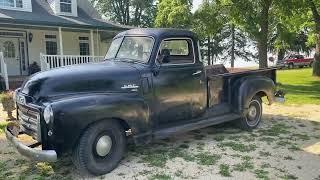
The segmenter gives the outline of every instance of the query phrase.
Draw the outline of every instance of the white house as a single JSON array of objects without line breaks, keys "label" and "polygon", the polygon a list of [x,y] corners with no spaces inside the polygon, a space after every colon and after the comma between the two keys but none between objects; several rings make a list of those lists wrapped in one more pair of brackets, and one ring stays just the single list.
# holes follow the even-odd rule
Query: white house
[{"label": "white house", "polygon": [[20,81],[30,74],[29,68],[35,61],[42,70],[46,70],[56,67],[94,61],[100,61],[104,56],[113,36],[120,31],[127,29],[129,28],[103,20],[88,0],[0,0],[0,66],[2,79],[10,85],[16,81]]}]

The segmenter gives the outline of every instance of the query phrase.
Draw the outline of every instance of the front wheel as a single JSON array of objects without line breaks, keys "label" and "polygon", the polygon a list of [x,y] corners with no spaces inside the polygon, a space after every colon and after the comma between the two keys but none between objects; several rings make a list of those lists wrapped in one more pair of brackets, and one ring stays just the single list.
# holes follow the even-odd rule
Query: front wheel
[{"label": "front wheel", "polygon": [[73,150],[72,158],[74,164],[79,171],[84,174],[101,175],[108,173],[116,168],[122,158],[126,148],[126,139],[125,132],[121,125],[117,121],[111,120],[101,121],[90,126],[85,130],[78,143]]},{"label": "front wheel", "polygon": [[249,104],[249,106],[246,115],[242,118],[238,120],[238,124],[241,129],[247,130],[251,130],[257,127],[259,124],[261,120],[262,116],[262,101],[260,97],[255,96],[255,97],[252,98]]},{"label": "front wheel", "polygon": [[288,67],[290,68],[288,69],[294,69],[294,64],[292,63],[290,63]]}]

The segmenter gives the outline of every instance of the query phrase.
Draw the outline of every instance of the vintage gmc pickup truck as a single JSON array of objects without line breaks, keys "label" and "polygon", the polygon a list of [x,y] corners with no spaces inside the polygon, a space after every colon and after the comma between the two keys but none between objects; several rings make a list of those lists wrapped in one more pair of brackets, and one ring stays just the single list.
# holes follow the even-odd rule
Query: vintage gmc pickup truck
[{"label": "vintage gmc pickup truck", "polygon": [[[246,130],[256,128],[261,120],[262,112],[262,97],[266,95],[270,104],[277,100],[283,100],[281,93],[275,92],[276,74],[276,69],[267,69],[233,73],[229,73],[224,67],[218,68],[214,66],[203,67],[197,38],[194,33],[185,30],[165,29],[134,29],[120,33],[115,37],[107,54],[104,62],[65,67],[35,74],[25,81],[21,88],[16,90],[17,117],[20,122],[19,126],[11,125],[6,128],[6,138],[12,142],[21,154],[37,161],[47,161],[54,162],[63,154],[71,151],[74,165],[82,172],[99,175],[112,171],[119,163],[125,152],[128,138],[132,139],[135,144],[144,144],[158,138],[164,138],[176,133],[181,133],[229,121],[234,121],[242,128]],[[28,134],[38,142],[28,146],[19,141],[18,134]]]}]

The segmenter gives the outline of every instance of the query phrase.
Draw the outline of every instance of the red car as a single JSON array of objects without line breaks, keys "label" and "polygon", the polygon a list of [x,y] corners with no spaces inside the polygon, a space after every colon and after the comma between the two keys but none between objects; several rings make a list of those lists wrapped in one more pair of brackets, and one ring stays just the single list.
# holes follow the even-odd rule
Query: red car
[{"label": "red car", "polygon": [[302,55],[288,55],[290,56],[286,56],[283,60],[277,62],[277,66],[281,68],[285,67],[292,68],[298,67],[303,68],[301,67],[307,66],[312,67],[313,61],[314,63],[314,58],[306,58]]}]

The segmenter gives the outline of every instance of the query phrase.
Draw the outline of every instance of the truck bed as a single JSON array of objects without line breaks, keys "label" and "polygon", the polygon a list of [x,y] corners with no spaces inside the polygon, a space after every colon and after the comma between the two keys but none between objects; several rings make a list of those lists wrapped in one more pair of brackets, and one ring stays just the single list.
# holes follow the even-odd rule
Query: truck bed
[{"label": "truck bed", "polygon": [[268,77],[274,81],[275,83],[276,77],[276,69],[272,68],[252,70],[243,69],[235,69],[237,70],[231,72],[228,70],[222,65],[215,65],[213,66],[209,66],[205,67],[206,72],[207,82],[208,101],[207,103],[209,108],[219,105],[226,105],[226,106],[231,104],[232,86],[235,82],[241,78],[246,77],[253,76],[257,77],[258,76],[263,76]]}]

